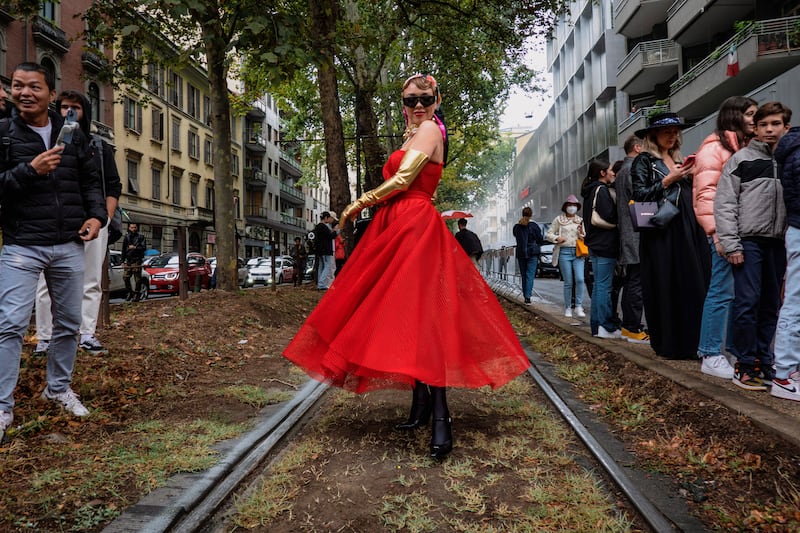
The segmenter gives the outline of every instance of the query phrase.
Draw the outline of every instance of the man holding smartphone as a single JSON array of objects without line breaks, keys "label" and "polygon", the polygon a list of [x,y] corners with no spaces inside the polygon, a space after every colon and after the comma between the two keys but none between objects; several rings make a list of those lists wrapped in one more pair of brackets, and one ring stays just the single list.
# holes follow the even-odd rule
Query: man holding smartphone
[{"label": "man holding smartphone", "polygon": [[88,140],[79,129],[73,132],[72,142],[63,146],[53,146],[64,121],[60,115],[48,109],[55,96],[53,74],[37,63],[26,62],[19,65],[13,71],[11,84],[12,98],[18,110],[18,116],[0,121],[0,132],[10,140],[6,156],[0,163],[0,190],[1,216],[4,244],[0,254],[0,438],[13,421],[14,391],[18,377],[23,336],[29,324],[39,275],[44,272],[53,301],[54,317],[53,332],[47,360],[47,383],[41,397],[58,404],[74,416],[87,416],[89,412],[71,389],[71,378],[77,351],[84,267],[83,243],[95,239],[108,218],[101,190],[99,171],[90,154]]}]

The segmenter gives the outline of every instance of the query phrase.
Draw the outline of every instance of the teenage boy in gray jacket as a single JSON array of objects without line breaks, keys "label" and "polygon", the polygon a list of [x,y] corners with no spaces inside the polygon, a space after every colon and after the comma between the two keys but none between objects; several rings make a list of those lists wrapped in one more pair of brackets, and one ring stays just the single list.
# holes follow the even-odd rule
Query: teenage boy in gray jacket
[{"label": "teenage boy in gray jacket", "polygon": [[781,182],[781,169],[772,155],[777,143],[788,130],[792,111],[778,102],[768,102],[760,107],[754,116],[755,138],[744,148],[735,153],[726,163],[721,174],[714,202],[714,216],[718,236],[728,260],[733,265],[734,287],[732,342],[731,350],[737,359],[733,380],[734,384],[749,390],[765,390],[774,376],[773,363],[774,357],[771,344],[775,331],[781,299],[781,285],[786,265],[784,238],[787,222]]}]

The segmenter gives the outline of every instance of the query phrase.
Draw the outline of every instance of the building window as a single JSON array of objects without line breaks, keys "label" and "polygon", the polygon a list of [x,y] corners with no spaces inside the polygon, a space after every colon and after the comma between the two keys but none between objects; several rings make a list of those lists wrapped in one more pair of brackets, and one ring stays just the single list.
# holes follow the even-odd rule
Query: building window
[{"label": "building window", "polygon": [[147,68],[148,70],[148,87],[150,91],[159,96],[164,97],[165,93],[165,70],[163,66],[158,64],[148,64]]},{"label": "building window", "polygon": [[164,114],[161,108],[153,107],[151,111],[152,131],[152,139],[156,141],[163,141],[164,137]]},{"label": "building window", "polygon": [[199,137],[196,130],[189,130],[188,135],[188,148],[189,156],[194,159],[199,159],[200,155],[200,144]]},{"label": "building window", "polygon": [[173,205],[180,205],[181,187],[181,175],[177,173],[172,174],[172,196],[171,200]]},{"label": "building window", "polygon": [[131,159],[127,159],[127,170],[128,192],[131,194],[138,195],[139,191],[138,172],[139,174],[139,162]]},{"label": "building window", "polygon": [[179,118],[173,117],[172,124],[172,141],[171,145],[172,149],[177,151],[181,151],[180,133],[181,131],[181,122]]},{"label": "building window", "polygon": [[56,2],[49,1],[45,1],[41,3],[40,13],[39,13],[41,17],[52,22],[56,22]]},{"label": "building window", "polygon": [[232,170],[232,174],[238,176],[240,172],[239,168],[240,166],[240,160],[238,155],[239,154],[234,152],[233,154],[232,152],[232,165],[231,163]]},{"label": "building window", "polygon": [[192,207],[197,207],[198,203],[197,201],[198,193],[198,182],[193,180],[192,180],[190,184],[190,188],[191,204]]},{"label": "building window", "polygon": [[203,96],[203,115],[205,119],[205,124],[210,127],[212,123],[212,117],[210,99],[208,96]]},{"label": "building window", "polygon": [[206,205],[207,209],[212,210],[215,208],[215,198],[214,187],[213,183],[209,183],[206,187]]},{"label": "building window", "polygon": [[193,118],[200,119],[201,115],[201,108],[200,93],[199,89],[190,84],[187,84],[187,113],[193,117]]},{"label": "building window", "polygon": [[183,80],[178,74],[173,72],[170,79],[169,100],[171,104],[179,109],[183,109]]},{"label": "building window", "polygon": [[142,115],[142,107],[137,101],[125,96],[124,101],[124,112],[123,123],[124,127],[137,133],[141,133]]},{"label": "building window", "polygon": [[90,83],[88,87],[87,96],[89,100],[91,109],[91,117],[98,122],[102,122],[101,111],[101,104],[100,91],[99,86],[95,83]]},{"label": "building window", "polygon": [[152,168],[152,199],[157,200],[161,199],[161,168]]},{"label": "building window", "polygon": [[213,165],[213,140],[207,136],[204,141],[204,160],[205,164],[209,165]]}]

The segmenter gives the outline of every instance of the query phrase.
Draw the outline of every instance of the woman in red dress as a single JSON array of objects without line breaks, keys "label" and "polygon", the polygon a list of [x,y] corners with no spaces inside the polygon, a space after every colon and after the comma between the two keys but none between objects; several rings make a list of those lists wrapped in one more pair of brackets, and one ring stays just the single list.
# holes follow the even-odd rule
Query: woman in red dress
[{"label": "woman in red dress", "polygon": [[497,299],[443,221],[431,200],[441,177],[445,155],[445,127],[433,114],[441,99],[434,77],[417,74],[405,81],[402,93],[407,127],[405,144],[390,156],[383,170],[385,182],[346,207],[341,216],[342,225],[366,207],[383,203],[339,275],[283,354],[314,378],[358,393],[384,388],[414,389],[410,418],[396,429],[410,430],[426,424],[433,415],[430,456],[441,461],[452,449],[451,419],[446,399],[446,387],[478,388],[483,386],[500,387],[528,368],[528,360]]}]

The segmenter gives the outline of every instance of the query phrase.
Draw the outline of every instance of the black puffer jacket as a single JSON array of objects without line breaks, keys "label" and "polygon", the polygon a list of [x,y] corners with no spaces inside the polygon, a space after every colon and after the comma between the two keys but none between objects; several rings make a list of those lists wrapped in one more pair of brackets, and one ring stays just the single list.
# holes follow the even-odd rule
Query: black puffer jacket
[{"label": "black puffer jacket", "polygon": [[800,127],[794,126],[780,140],[774,152],[776,161],[784,167],[781,179],[783,187],[783,198],[785,202],[788,224],[795,228],[800,228]]},{"label": "black puffer jacket", "polygon": [[[0,123],[0,136],[7,137],[10,142],[4,149],[8,157],[4,160],[0,159],[0,200],[2,207],[0,218],[2,225],[4,243],[23,245],[50,245],[80,240],[77,232],[88,218],[97,218],[104,226],[108,218],[101,190],[100,173],[90,152],[88,142],[84,134],[77,128],[73,134],[73,142],[65,146],[60,166],[47,175],[39,176],[29,163],[39,154],[46,150],[41,137],[26,124],[20,117],[16,116],[6,125]],[[52,124],[51,145],[54,144],[63,123],[63,117],[51,111],[50,118]]]}]

